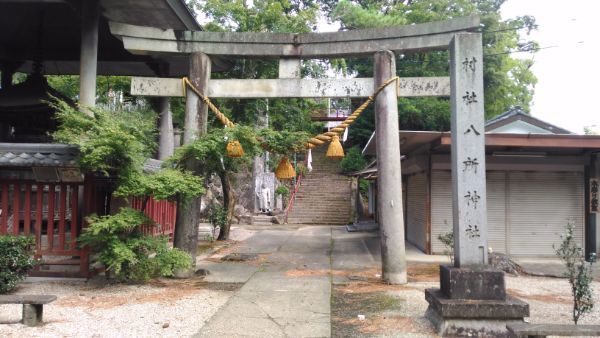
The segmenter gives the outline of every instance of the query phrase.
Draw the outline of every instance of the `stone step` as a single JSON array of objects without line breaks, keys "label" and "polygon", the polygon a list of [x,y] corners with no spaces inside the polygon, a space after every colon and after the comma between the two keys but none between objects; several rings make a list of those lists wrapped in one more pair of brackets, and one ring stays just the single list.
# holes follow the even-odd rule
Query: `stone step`
[{"label": "stone step", "polygon": [[304,214],[309,215],[314,214],[325,215],[340,214],[340,215],[344,214],[349,214],[350,212],[350,208],[339,208],[331,210],[321,209],[299,208],[298,208],[294,206],[292,210],[289,215],[297,215]]},{"label": "stone step", "polygon": [[301,185],[295,197],[294,204],[288,216],[287,223],[300,224],[348,224],[351,211],[350,199],[351,189],[351,178],[341,174],[340,161],[330,159],[325,156],[326,147],[320,147],[313,150],[313,160],[312,164],[313,170],[302,177]]},{"label": "stone step", "polygon": [[298,206],[294,205],[290,214],[291,215],[292,213],[296,214],[300,213],[313,214],[345,214],[350,212],[351,208],[345,207],[340,207],[328,209],[319,209],[301,206]]},{"label": "stone step", "polygon": [[353,223],[348,219],[350,218],[318,218],[312,217],[314,218],[306,217],[288,217],[288,223],[295,223],[295,224],[308,222],[313,223],[334,223],[338,224],[342,223],[346,224],[349,223]]},{"label": "stone step", "polygon": [[307,212],[315,212],[326,213],[324,212],[334,213],[338,212],[347,211],[351,209],[351,208],[347,206],[343,206],[328,208],[329,209],[323,208],[318,208],[309,206],[299,205],[294,204],[292,207],[292,212],[306,211]]},{"label": "stone step", "polygon": [[288,223],[294,222],[295,223],[308,222],[306,221],[317,222],[332,222],[349,223],[350,217],[330,218],[332,217],[307,217],[309,216],[298,217],[294,216],[294,217],[290,216],[289,218],[288,216]]},{"label": "stone step", "polygon": [[350,208],[351,206],[349,200],[340,200],[332,201],[328,199],[315,199],[307,197],[308,198],[295,198],[293,205],[296,206],[303,206],[318,207],[322,209],[329,208],[337,207]]},{"label": "stone step", "polygon": [[335,198],[331,195],[327,195],[323,196],[296,196],[294,200],[299,203],[308,203],[313,202],[314,205],[325,206],[330,206],[336,204],[344,205],[349,203],[351,199],[340,196]]},{"label": "stone step", "polygon": [[293,209],[288,216],[289,217],[294,217],[298,216],[307,217],[315,216],[322,217],[328,216],[335,217],[345,217],[350,214],[350,210],[336,210],[332,212],[333,211],[318,211],[316,212],[311,210],[299,209]]},{"label": "stone step", "polygon": [[295,209],[303,207],[309,208],[315,208],[315,210],[330,210],[333,208],[335,208],[350,209],[351,207],[348,202],[344,203],[333,203],[324,205],[324,204],[318,202],[310,203],[303,203],[302,200],[299,200],[294,202],[293,207]]},{"label": "stone step", "polygon": [[252,225],[271,225],[273,224],[272,220],[273,216],[266,215],[262,214],[257,214],[252,217]]},{"label": "stone step", "polygon": [[288,219],[288,224],[326,224],[341,225],[345,225],[350,223],[352,222],[347,221],[335,220],[307,219]]},{"label": "stone step", "polygon": [[330,212],[315,212],[307,210],[298,210],[294,209],[288,216],[289,217],[313,217],[311,216],[320,217],[347,217],[350,213],[349,209],[345,211],[345,212],[337,210],[337,214],[334,214]]},{"label": "stone step", "polygon": [[[295,195],[295,198],[306,199],[311,199],[317,201],[321,203],[326,202],[338,200],[350,200],[350,197],[348,196],[342,191],[337,190],[337,191],[330,192],[316,191],[300,192]],[[350,195],[350,192],[346,193]]]}]

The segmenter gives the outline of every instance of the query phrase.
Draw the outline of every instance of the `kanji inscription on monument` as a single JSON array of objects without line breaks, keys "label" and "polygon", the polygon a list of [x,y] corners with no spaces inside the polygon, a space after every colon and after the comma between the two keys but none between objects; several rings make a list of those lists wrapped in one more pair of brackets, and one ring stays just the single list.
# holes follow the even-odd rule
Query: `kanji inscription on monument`
[{"label": "kanji inscription on monument", "polygon": [[596,179],[590,179],[590,213],[600,213],[599,198],[600,200],[600,180]]},{"label": "kanji inscription on monument", "polygon": [[453,217],[455,248],[455,267],[462,267],[487,264],[487,227],[486,204],[485,138],[484,129],[483,70],[477,61],[481,60],[482,50],[481,34],[475,33],[457,33],[450,45],[452,90],[451,94],[452,108],[452,149]]}]

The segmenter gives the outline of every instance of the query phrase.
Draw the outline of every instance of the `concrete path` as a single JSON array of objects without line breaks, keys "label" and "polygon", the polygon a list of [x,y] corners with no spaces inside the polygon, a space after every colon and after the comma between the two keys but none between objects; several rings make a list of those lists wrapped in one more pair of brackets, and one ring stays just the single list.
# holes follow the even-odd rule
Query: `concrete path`
[{"label": "concrete path", "polygon": [[[240,246],[232,250],[238,254],[259,255],[263,261],[258,263],[248,262],[222,262],[200,261],[198,267],[211,271],[204,281],[211,283],[239,283],[243,285],[238,291],[204,326],[196,337],[331,337],[331,309],[332,283],[339,282],[344,283],[346,278],[330,272],[344,270],[356,271],[380,267],[380,249],[378,232],[347,232],[344,226],[314,226],[294,227],[282,226],[275,228],[271,227],[253,228],[254,235],[242,241]],[[407,244],[407,257],[410,262],[443,262],[448,259],[444,256],[428,256]]]},{"label": "concrete path", "polygon": [[[266,263],[256,267],[246,263],[218,263],[219,267],[202,261],[199,265],[211,271],[208,281],[217,282],[228,282],[235,281],[245,283],[237,293],[214,315],[197,335],[199,337],[223,337],[242,336],[265,337],[327,337],[331,336],[330,313],[331,281],[328,273],[330,269],[331,235],[331,227],[306,227],[295,230],[263,230],[247,240],[235,251],[241,253],[266,255],[267,259]],[[326,272],[311,276],[290,276],[299,269]],[[226,271],[233,272],[228,277]]]}]

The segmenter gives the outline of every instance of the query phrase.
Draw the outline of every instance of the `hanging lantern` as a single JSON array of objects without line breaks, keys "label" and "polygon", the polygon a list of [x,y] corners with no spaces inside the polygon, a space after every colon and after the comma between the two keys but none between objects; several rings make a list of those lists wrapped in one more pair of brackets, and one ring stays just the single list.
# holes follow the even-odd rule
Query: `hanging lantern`
[{"label": "hanging lantern", "polygon": [[228,157],[237,158],[237,157],[241,157],[244,155],[244,151],[240,142],[236,140],[232,140],[227,143],[226,149],[226,153]]},{"label": "hanging lantern", "polygon": [[286,155],[281,160],[275,172],[276,177],[281,180],[290,179],[296,177],[296,173],[292,165]]},{"label": "hanging lantern", "polygon": [[339,139],[339,137],[336,133],[332,138],[329,146],[326,153],[326,157],[337,159],[340,159],[344,157],[344,151]]}]

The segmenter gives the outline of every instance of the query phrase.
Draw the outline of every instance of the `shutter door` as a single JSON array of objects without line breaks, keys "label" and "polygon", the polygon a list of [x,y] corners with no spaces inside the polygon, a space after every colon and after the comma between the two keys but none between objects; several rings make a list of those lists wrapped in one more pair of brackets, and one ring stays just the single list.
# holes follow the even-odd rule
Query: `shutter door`
[{"label": "shutter door", "polygon": [[506,196],[505,192],[506,188],[506,172],[498,171],[487,171],[487,198],[488,242],[488,247],[491,247],[494,252],[506,253]]},{"label": "shutter door", "polygon": [[425,223],[426,217],[425,213],[426,199],[426,175],[422,173],[414,175],[408,177],[406,193],[407,193],[406,213],[407,229],[407,240],[422,250],[426,252],[426,228]]},{"label": "shutter door", "polygon": [[[438,236],[446,233],[452,230],[453,219],[452,216],[452,196],[451,171],[432,171],[432,178],[431,196],[432,250],[433,254],[442,254],[445,249],[444,245],[438,240]],[[496,252],[500,252],[504,253],[506,250],[506,231],[505,214],[506,216],[505,172],[494,172],[487,172],[487,191],[488,245]]]},{"label": "shutter door", "polygon": [[438,236],[446,233],[452,230],[453,219],[452,218],[452,192],[451,175],[450,171],[432,171],[431,176],[431,237],[432,253],[437,254],[443,254],[446,249],[444,245],[438,240]]},{"label": "shutter door", "polygon": [[583,246],[584,198],[583,177],[581,173],[571,172],[510,172],[509,177],[509,193],[508,197],[509,215],[509,246],[511,255],[555,256],[553,245],[558,245],[560,241],[560,235],[564,233],[567,222],[571,222],[575,227],[575,236],[579,245]]}]

